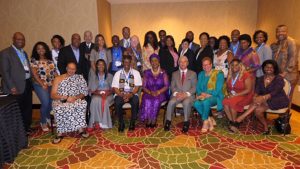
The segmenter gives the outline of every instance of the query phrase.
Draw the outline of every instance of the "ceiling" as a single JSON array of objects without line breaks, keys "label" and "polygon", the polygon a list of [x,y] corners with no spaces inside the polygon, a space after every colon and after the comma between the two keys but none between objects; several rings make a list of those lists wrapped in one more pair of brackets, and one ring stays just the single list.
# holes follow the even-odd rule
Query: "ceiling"
[{"label": "ceiling", "polygon": [[107,0],[109,3],[114,4],[122,4],[137,3],[158,3],[173,2],[190,2],[205,1],[238,1],[236,0]]}]

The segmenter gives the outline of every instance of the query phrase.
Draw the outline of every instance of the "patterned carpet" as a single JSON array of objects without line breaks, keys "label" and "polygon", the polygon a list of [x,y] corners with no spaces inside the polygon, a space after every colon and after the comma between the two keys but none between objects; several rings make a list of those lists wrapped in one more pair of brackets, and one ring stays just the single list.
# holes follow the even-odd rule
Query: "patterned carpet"
[{"label": "patterned carpet", "polygon": [[[104,131],[94,131],[88,139],[80,139],[79,136],[73,133],[69,134],[70,137],[65,137],[61,143],[57,145],[53,145],[51,141],[54,136],[49,133],[44,133],[40,130],[30,137],[30,148],[23,150],[10,166],[6,165],[5,168],[61,168],[65,169],[70,168],[74,169],[83,168],[151,168],[155,169],[164,168],[180,168],[184,169],[191,168],[269,168],[273,169],[278,168],[300,168],[300,137],[293,135],[282,136],[273,130],[272,135],[268,136],[263,136],[259,134],[261,129],[259,126],[258,131],[254,131],[252,123],[248,119],[241,127],[241,134],[232,134],[228,133],[225,119],[217,120],[218,125],[213,132],[206,134],[200,134],[201,127],[197,127],[197,120],[193,120],[193,126],[187,135],[181,133],[182,122],[182,117],[174,117],[172,128],[170,132],[164,132],[161,124],[155,129],[145,129],[143,124],[138,124],[136,130],[132,132],[118,133],[117,127]],[[160,116],[159,121],[163,119]]]}]

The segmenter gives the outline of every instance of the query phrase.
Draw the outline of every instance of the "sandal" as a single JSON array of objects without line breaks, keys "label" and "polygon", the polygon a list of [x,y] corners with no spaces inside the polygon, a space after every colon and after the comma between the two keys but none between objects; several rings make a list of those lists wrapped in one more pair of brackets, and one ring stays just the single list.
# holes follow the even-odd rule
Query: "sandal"
[{"label": "sandal", "polygon": [[57,136],[53,139],[55,140],[52,140],[52,144],[57,144],[61,142],[64,137],[62,136]]},{"label": "sandal", "polygon": [[88,138],[89,136],[90,135],[86,132],[81,132],[78,134],[82,137],[80,138]]}]

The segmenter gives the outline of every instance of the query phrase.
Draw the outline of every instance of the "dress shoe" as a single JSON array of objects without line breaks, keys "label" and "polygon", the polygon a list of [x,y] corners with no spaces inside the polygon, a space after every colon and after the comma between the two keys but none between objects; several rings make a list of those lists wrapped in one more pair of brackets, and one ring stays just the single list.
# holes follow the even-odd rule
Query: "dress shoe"
[{"label": "dress shoe", "polygon": [[135,130],[135,122],[133,121],[131,121],[129,127],[129,131],[131,131]]},{"label": "dress shoe", "polygon": [[118,131],[120,132],[124,132],[125,126],[124,122],[123,124],[122,122],[120,125],[119,123]]},{"label": "dress shoe", "polygon": [[164,128],[165,131],[169,131],[170,130],[171,122],[172,121],[166,120]]},{"label": "dress shoe", "polygon": [[184,122],[182,130],[183,133],[187,133],[189,129],[189,122],[187,121],[185,122]]}]

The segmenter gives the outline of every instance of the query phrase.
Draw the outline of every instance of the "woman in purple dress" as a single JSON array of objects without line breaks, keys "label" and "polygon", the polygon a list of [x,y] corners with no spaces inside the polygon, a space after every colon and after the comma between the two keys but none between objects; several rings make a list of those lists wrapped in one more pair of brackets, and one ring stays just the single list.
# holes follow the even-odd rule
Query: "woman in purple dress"
[{"label": "woman in purple dress", "polygon": [[146,127],[149,128],[149,127],[154,128],[156,125],[156,120],[158,112],[159,112],[161,103],[165,101],[166,99],[166,91],[168,90],[169,86],[169,82],[167,74],[164,70],[161,70],[160,65],[160,59],[158,55],[154,53],[150,57],[150,59],[151,69],[150,69],[144,71],[143,84],[143,93],[141,107],[140,106],[141,117],[140,115],[141,120],[146,122]]},{"label": "woman in purple dress", "polygon": [[263,134],[266,135],[270,134],[270,128],[268,128],[266,119],[263,113],[268,109],[276,110],[289,107],[289,99],[284,90],[284,84],[285,86],[284,79],[279,74],[279,68],[276,61],[272,60],[267,60],[262,64],[262,68],[264,75],[258,78],[256,84],[255,94],[253,99],[253,103],[252,103],[247,111],[236,119],[236,124],[238,124],[253,112],[254,112],[259,121],[263,124],[264,130]]}]

